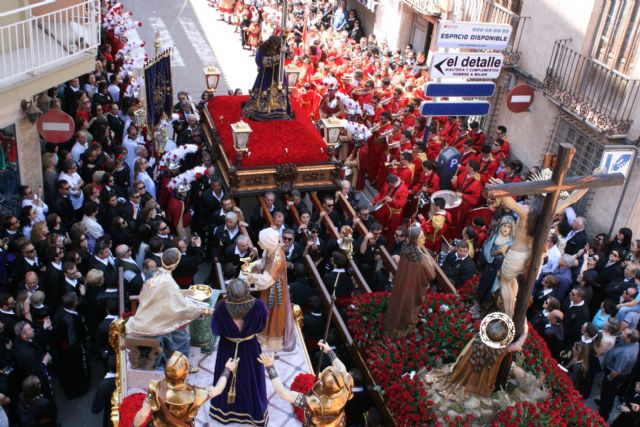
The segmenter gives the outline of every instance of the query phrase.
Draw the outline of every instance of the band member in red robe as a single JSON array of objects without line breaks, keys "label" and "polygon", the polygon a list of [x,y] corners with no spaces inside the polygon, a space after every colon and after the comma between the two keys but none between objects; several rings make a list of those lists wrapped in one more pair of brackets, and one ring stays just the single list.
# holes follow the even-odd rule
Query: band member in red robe
[{"label": "band member in red robe", "polygon": [[421,214],[418,215],[418,219],[425,236],[425,247],[439,254],[442,241],[442,237],[449,227],[452,222],[451,214],[445,210],[446,203],[445,199],[440,197],[436,197],[433,202],[434,206],[433,214],[427,219]]},{"label": "band member in red robe", "polygon": [[470,161],[467,166],[459,166],[462,168],[466,168],[466,173],[463,177],[459,174],[453,177],[451,181],[452,185],[458,196],[462,198],[457,222],[456,226],[463,224],[466,217],[467,212],[477,206],[480,200],[481,196],[482,187],[480,174],[478,173],[479,165],[477,161]]},{"label": "band member in red robe", "polygon": [[402,222],[402,210],[407,201],[408,195],[408,188],[398,176],[391,174],[386,177],[386,183],[382,190],[372,201],[374,213],[377,222],[381,224],[383,228],[383,233],[388,242],[393,241],[395,230]]},{"label": "band member in red robe", "polygon": [[479,151],[484,144],[485,146],[486,140],[486,136],[479,127],[478,121],[474,121],[470,123],[469,128],[468,139],[471,139],[473,142],[473,146],[474,150]]},{"label": "band member in red robe", "polygon": [[388,134],[393,128],[391,121],[391,114],[387,112],[381,112],[379,129],[373,133],[369,143],[368,162],[367,172],[369,181],[375,182],[380,166],[381,161],[387,147],[387,142],[384,135]]},{"label": "band member in red robe", "polygon": [[478,161],[479,156],[477,152],[473,148],[473,141],[470,139],[466,139],[463,145],[463,149],[461,153],[460,164],[465,166],[472,160]]},{"label": "band member in red robe", "polygon": [[412,163],[412,153],[405,151],[401,153],[401,157],[400,164],[394,169],[391,172],[399,177],[405,184],[409,189],[413,183],[414,171],[414,167]]},{"label": "band member in red robe", "polygon": [[[417,178],[416,183],[411,187],[410,192],[411,199],[404,211],[405,217],[415,217],[418,213],[426,214],[428,211],[429,199],[432,194],[440,189],[440,178],[435,170],[436,164],[430,160],[425,160],[422,165],[423,171]],[[426,198],[427,203],[420,209],[419,204],[421,198]]]},{"label": "band member in red robe", "polygon": [[494,158],[491,148],[487,144],[481,148],[481,155],[478,159],[479,167],[478,171],[481,176],[481,181],[483,185],[487,183],[490,178],[494,177],[496,171],[499,165],[499,161]]}]

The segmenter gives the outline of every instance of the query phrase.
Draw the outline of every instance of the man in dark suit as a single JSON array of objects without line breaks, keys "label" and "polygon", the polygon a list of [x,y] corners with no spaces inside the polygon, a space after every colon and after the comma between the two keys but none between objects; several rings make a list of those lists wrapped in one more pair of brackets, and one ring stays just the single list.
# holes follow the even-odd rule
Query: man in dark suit
[{"label": "man in dark suit", "polygon": [[564,308],[564,321],[563,319],[565,340],[564,341],[564,348],[568,349],[572,348],[573,344],[581,338],[582,325],[590,320],[590,312],[588,307],[584,300],[585,298],[585,292],[583,288],[573,288],[569,294],[570,304]]},{"label": "man in dark suit", "polygon": [[302,262],[303,249],[298,243],[294,241],[295,237],[295,232],[291,229],[286,228],[282,233],[283,247],[286,258],[287,274],[288,284],[295,280],[294,265]]},{"label": "man in dark suit", "polygon": [[585,229],[586,222],[585,218],[581,217],[576,217],[571,226],[572,230],[568,233],[565,249],[565,253],[571,255],[575,255],[579,250],[584,248],[587,242],[587,235]]},{"label": "man in dark suit", "polygon": [[[256,238],[258,232],[267,226],[267,222],[266,217],[261,204],[257,204],[254,210],[250,220],[250,228],[253,233],[256,233]],[[279,205],[276,201],[276,197],[275,193],[271,192],[266,192],[264,196],[265,204],[269,212],[272,216],[276,211],[285,212],[286,209]],[[257,241],[255,238],[252,240]]]},{"label": "man in dark suit", "polygon": [[207,218],[211,216],[212,213],[218,213],[222,207],[223,200],[225,197],[225,193],[223,189],[222,180],[217,177],[211,178],[210,189],[202,193],[200,201],[200,210],[203,214],[203,219],[207,222]]},{"label": "man in dark suit", "polygon": [[310,309],[304,316],[303,321],[303,326],[302,331],[305,338],[309,340],[309,342],[316,342],[323,339],[325,325],[323,312],[324,308],[321,300],[319,296],[311,296],[308,301]]},{"label": "man in dark suit", "polygon": [[349,298],[354,289],[353,281],[350,275],[346,270],[347,262],[347,258],[342,252],[334,251],[331,255],[331,263],[333,267],[332,271],[328,273],[323,277],[323,281],[328,292],[333,293],[335,288],[336,304],[340,305],[341,297],[343,301]]},{"label": "man in dark suit", "polygon": [[29,272],[34,272],[38,275],[44,273],[45,267],[38,258],[36,248],[30,241],[26,241],[19,249],[21,253],[21,256],[18,261],[13,278],[13,289],[16,289],[18,284],[25,279],[25,275]]},{"label": "man in dark suit", "polygon": [[124,126],[124,122],[120,119],[119,115],[120,111],[117,103],[112,103],[106,115],[109,126],[110,129],[114,132],[116,141],[119,143],[121,143],[123,136]]},{"label": "man in dark suit", "polygon": [[127,295],[139,295],[143,282],[142,272],[136,262],[132,257],[132,250],[126,244],[121,244],[116,247],[115,252],[117,257],[115,263],[116,268],[122,267],[123,271],[124,287],[126,292],[125,301],[128,300]]},{"label": "man in dark suit", "polygon": [[108,288],[116,288],[117,273],[114,265],[109,261],[110,253],[109,244],[103,240],[97,240],[95,247],[95,254],[90,263],[90,269],[98,269],[104,273],[104,285]]},{"label": "man in dark suit", "polygon": [[52,361],[51,354],[45,352],[37,342],[33,340],[35,332],[32,326],[27,321],[20,321],[15,325],[14,332],[16,337],[13,342],[13,350],[15,357],[15,370],[14,375],[18,384],[22,384],[23,381],[27,376],[34,375],[39,378],[43,395],[49,399],[53,399],[52,387],[47,369],[47,365]]},{"label": "man in dark suit", "polygon": [[302,263],[294,264],[294,273],[297,279],[293,282],[289,282],[290,293],[291,297],[291,302],[302,307],[308,307],[311,303],[311,298],[318,295],[318,291],[315,287],[309,280],[306,268]]},{"label": "man in dark suit", "polygon": [[4,326],[4,332],[7,337],[12,341],[15,336],[14,328],[18,320],[18,319],[15,313],[15,300],[11,294],[4,293],[0,295],[0,321]]},{"label": "man in dark suit", "polygon": [[137,188],[133,188],[128,191],[129,200],[124,203],[118,205],[118,207],[120,214],[127,222],[129,230],[136,232],[144,221],[142,214],[141,195]]},{"label": "man in dark suit", "polygon": [[468,242],[462,241],[457,244],[456,250],[451,252],[446,258],[442,268],[443,271],[454,284],[456,288],[460,287],[476,273],[475,265],[468,253],[469,249]]},{"label": "man in dark suit", "polygon": [[[322,203],[322,207],[324,212],[332,221],[334,226],[339,229],[343,222],[341,216],[335,208],[335,201],[333,197],[328,195],[323,198]],[[321,226],[321,233],[320,237],[326,240],[329,234],[325,226],[324,221],[321,221],[320,214],[320,210],[315,210],[312,215],[311,221],[315,223],[319,223]]]},{"label": "man in dark suit", "polygon": [[559,359],[565,337],[563,322],[564,315],[560,310],[556,309],[550,312],[547,316],[547,321],[543,330],[542,331],[542,336],[546,343],[553,357]]},{"label": "man in dark suit", "polygon": [[62,295],[64,291],[65,276],[63,271],[62,258],[64,255],[62,248],[53,247],[49,247],[46,252],[46,257],[47,261],[44,275],[43,276],[43,284],[45,291],[46,299],[46,303],[54,313],[58,306]]},{"label": "man in dark suit", "polygon": [[164,239],[157,236],[153,236],[149,241],[149,243],[145,257],[145,259],[151,259],[155,262],[158,267],[162,265],[161,260],[162,253],[165,249],[164,244]]},{"label": "man in dark suit", "polygon": [[56,186],[57,190],[57,196],[51,208],[51,212],[56,213],[61,219],[61,232],[67,232],[75,220],[75,212],[70,197],[70,192],[71,186],[69,182],[65,180],[59,180]]},{"label": "man in dark suit", "polygon": [[235,243],[235,239],[241,234],[240,228],[238,224],[238,215],[234,212],[228,212],[225,217],[225,224],[215,228],[212,238],[212,244],[211,253],[212,257],[220,259],[225,249]]}]

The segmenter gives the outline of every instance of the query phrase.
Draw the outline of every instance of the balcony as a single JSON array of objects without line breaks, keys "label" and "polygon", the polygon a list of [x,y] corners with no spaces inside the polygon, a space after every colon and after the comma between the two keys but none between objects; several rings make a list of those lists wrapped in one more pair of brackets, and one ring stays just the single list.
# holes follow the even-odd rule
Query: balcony
[{"label": "balcony", "polygon": [[525,23],[527,18],[523,17],[491,0],[457,0],[455,9],[459,9],[459,21],[480,22],[508,24],[512,26],[512,30],[508,48],[503,52],[505,59],[504,66],[511,66],[515,65],[519,62],[521,54],[519,50],[519,46]]},{"label": "balcony", "polygon": [[443,12],[446,13],[447,8],[448,4],[448,0],[401,0],[405,3],[411,7],[417,12],[424,15],[435,16],[440,16]]},{"label": "balcony", "polygon": [[627,135],[632,123],[630,117],[636,102],[640,88],[639,80],[632,79],[590,58],[584,56],[575,51],[568,46],[568,40],[557,40],[554,45],[544,82],[544,94],[551,100],[563,109],[593,128],[610,138],[622,138]]},{"label": "balcony", "polygon": [[69,65],[82,58],[94,58],[100,41],[100,8],[99,0],[46,0],[37,5],[20,8],[0,13],[0,92],[48,70],[53,70]]}]

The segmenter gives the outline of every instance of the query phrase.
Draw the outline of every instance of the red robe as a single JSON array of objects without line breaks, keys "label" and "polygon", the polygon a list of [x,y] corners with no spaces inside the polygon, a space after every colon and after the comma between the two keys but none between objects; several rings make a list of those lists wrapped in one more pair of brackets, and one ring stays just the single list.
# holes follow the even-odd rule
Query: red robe
[{"label": "red robe", "polygon": [[473,160],[478,161],[478,153],[476,153],[473,149],[470,151],[461,153],[460,164],[464,166],[467,166],[470,161]]},{"label": "red robe", "polygon": [[384,235],[388,242],[393,241],[395,231],[397,227],[401,225],[402,221],[402,210],[406,203],[408,198],[408,187],[402,182],[397,187],[390,187],[389,184],[385,184],[381,192],[371,200],[374,205],[388,196],[393,200],[389,203],[385,203],[377,210],[373,214],[376,221],[382,225]]},{"label": "red robe", "polygon": [[495,176],[495,173],[500,163],[491,155],[488,159],[480,158],[478,160],[480,164],[480,168],[477,172],[481,175],[481,179],[483,186],[491,178]]},{"label": "red robe", "polygon": [[474,150],[479,151],[482,146],[486,143],[486,135],[480,130],[476,132],[470,131],[468,134],[468,139],[470,139],[474,142],[473,147]]},{"label": "red robe", "polygon": [[466,174],[463,178],[459,176],[454,186],[456,191],[461,193],[462,201],[456,224],[458,227],[464,224],[467,212],[477,206],[480,200],[481,196],[482,187],[480,175],[476,174],[474,175]]},{"label": "red robe", "polygon": [[185,208],[184,201],[173,197],[169,201],[167,211],[167,216],[171,223],[173,229],[177,229],[178,225],[180,224],[180,220],[182,220],[182,226],[185,228],[189,227],[192,217],[191,210]]}]

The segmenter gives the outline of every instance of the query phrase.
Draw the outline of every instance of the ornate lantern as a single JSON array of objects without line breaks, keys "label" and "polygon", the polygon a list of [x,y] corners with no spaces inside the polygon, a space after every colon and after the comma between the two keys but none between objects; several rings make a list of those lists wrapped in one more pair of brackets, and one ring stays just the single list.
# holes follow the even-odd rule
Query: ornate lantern
[{"label": "ornate lantern", "polygon": [[329,147],[335,147],[338,142],[338,137],[339,139],[341,129],[344,127],[342,120],[338,119],[334,117],[329,117],[331,118],[321,119],[323,125],[324,131],[324,140],[328,148]]},{"label": "ornate lantern", "polygon": [[154,139],[155,151],[158,157],[160,157],[164,154],[166,145],[168,139],[167,132],[165,127],[159,127],[154,133]]},{"label": "ornate lantern", "polygon": [[147,124],[146,121],[146,111],[141,107],[134,111],[134,122],[139,129],[140,129]]},{"label": "ornate lantern", "polygon": [[286,75],[288,86],[290,93],[296,85],[300,74],[302,70],[293,64],[289,64],[284,67]]},{"label": "ornate lantern", "polygon": [[248,124],[242,120],[237,122],[230,125],[232,130],[233,140],[234,146],[236,150],[237,154],[237,165],[239,165],[243,157],[244,153],[248,152],[248,143],[252,130]]},{"label": "ornate lantern", "polygon": [[213,94],[214,94],[218,87],[220,79],[221,73],[218,68],[214,65],[210,65],[206,67],[205,66],[204,71],[205,77],[207,90]]}]

